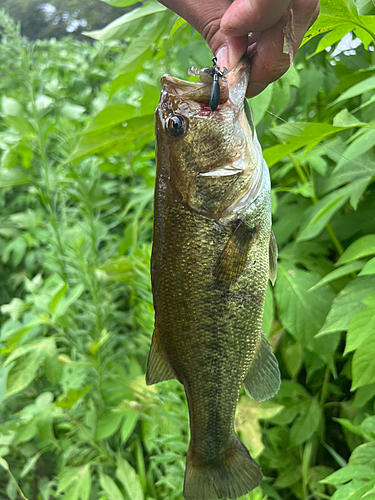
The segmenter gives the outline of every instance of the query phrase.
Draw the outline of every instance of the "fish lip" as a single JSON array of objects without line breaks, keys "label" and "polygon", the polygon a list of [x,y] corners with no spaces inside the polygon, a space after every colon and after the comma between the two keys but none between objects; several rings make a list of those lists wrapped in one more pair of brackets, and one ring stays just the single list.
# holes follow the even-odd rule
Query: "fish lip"
[{"label": "fish lip", "polygon": [[[233,105],[237,108],[241,108],[243,103],[249,78],[250,68],[249,60],[245,55],[233,70],[226,75],[227,82],[219,80],[220,88],[220,105]],[[210,83],[193,82],[180,79],[165,73],[160,80],[164,92],[174,95],[179,99],[192,103],[208,104],[211,88]]]}]

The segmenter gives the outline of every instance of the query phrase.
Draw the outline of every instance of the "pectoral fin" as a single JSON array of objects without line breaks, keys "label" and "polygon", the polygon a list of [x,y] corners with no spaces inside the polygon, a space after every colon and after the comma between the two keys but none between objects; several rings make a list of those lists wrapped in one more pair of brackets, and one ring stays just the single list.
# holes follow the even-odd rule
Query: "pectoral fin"
[{"label": "pectoral fin", "polygon": [[167,361],[166,362],[165,356],[160,347],[157,328],[155,327],[148,359],[146,374],[146,384],[151,385],[165,380],[169,380],[175,378],[175,376],[172,371]]},{"label": "pectoral fin", "polygon": [[257,401],[263,401],[271,398],[278,392],[280,385],[280,374],[278,362],[262,332],[260,345],[250,368],[244,382],[244,387],[247,394],[253,399]]},{"label": "pectoral fin", "polygon": [[217,279],[228,286],[235,283],[238,279],[245,267],[249,252],[255,233],[255,231],[246,227],[244,223],[240,220],[235,222],[235,228],[214,266],[213,275]]},{"label": "pectoral fin", "polygon": [[273,231],[271,230],[270,240],[269,245],[269,277],[271,281],[272,285],[274,285],[277,275],[277,264],[278,250],[276,240]]}]

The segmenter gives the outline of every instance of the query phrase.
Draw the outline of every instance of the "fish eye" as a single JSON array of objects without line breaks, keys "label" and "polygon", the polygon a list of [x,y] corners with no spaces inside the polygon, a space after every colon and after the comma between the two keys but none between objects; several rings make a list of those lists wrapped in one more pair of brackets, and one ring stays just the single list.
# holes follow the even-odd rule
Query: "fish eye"
[{"label": "fish eye", "polygon": [[169,133],[174,137],[179,137],[183,135],[185,133],[186,129],[186,121],[184,117],[177,115],[175,115],[167,119],[166,127]]}]

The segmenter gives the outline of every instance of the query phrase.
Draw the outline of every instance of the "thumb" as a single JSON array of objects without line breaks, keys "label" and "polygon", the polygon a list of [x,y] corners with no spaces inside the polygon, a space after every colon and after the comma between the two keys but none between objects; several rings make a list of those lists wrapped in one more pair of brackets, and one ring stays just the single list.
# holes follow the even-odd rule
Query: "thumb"
[{"label": "thumb", "polygon": [[220,32],[220,25],[222,17],[232,3],[231,0],[213,0],[202,2],[195,0],[186,0],[182,1],[170,0],[159,0],[159,2],[178,14],[183,18],[199,32],[208,44],[212,52],[218,59],[218,64],[221,68],[226,67],[229,71],[235,67],[247,50],[247,35],[237,37],[227,36]]}]

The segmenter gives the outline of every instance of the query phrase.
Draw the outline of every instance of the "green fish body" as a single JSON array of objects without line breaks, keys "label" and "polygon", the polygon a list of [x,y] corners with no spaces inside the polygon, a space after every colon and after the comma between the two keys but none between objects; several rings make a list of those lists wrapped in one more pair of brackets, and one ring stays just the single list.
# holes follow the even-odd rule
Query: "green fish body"
[{"label": "green fish body", "polygon": [[155,192],[154,234],[151,269],[155,314],[155,326],[146,375],[148,385],[175,377],[183,384],[188,402],[191,437],[187,455],[184,492],[185,500],[212,500],[242,496],[257,486],[263,478],[260,469],[234,432],[234,417],[241,386],[255,400],[262,401],[273,396],[279,388],[280,376],[277,361],[262,333],[261,329],[267,281],[276,277],[277,250],[271,227],[270,179],[255,132],[251,131],[243,110],[243,103],[250,70],[246,61],[242,61],[228,76],[228,84],[222,88],[222,101],[214,113],[207,105],[210,88],[206,83],[185,82],[166,75],[162,79],[162,94],[156,113],[157,168]]}]

